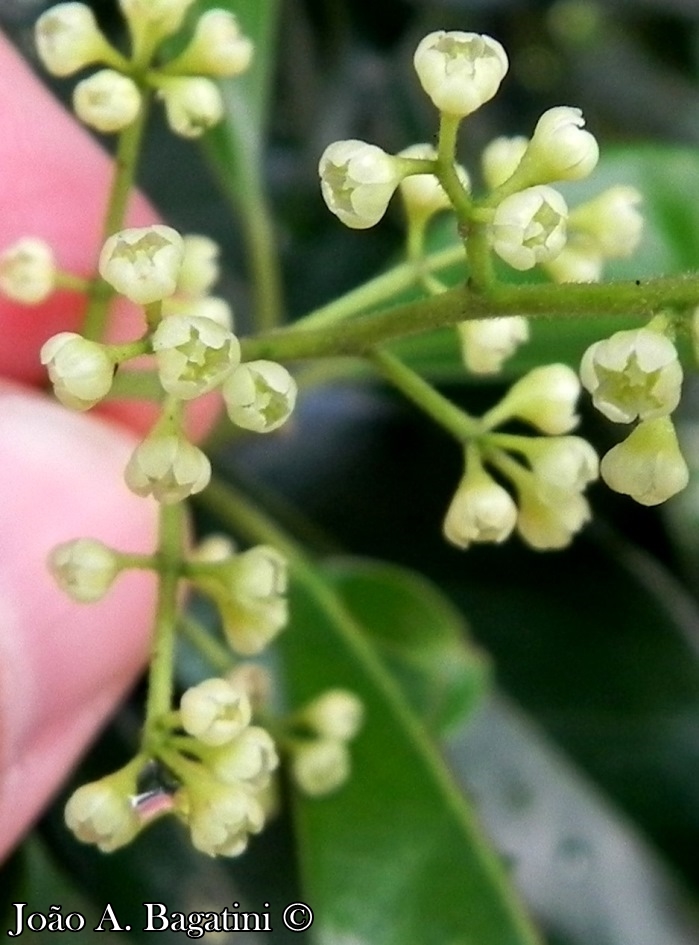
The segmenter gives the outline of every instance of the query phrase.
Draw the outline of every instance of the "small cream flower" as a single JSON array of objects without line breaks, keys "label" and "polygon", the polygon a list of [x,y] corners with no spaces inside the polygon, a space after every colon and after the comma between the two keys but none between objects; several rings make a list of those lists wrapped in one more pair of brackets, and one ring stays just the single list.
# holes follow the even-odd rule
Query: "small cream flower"
[{"label": "small cream flower", "polygon": [[679,404],[683,373],[674,344],[661,333],[643,328],[618,332],[610,338],[593,344],[585,353],[581,362],[580,373],[583,385],[591,393],[595,407],[612,421],[629,423],[637,419],[650,419],[670,414]]},{"label": "small cream flower", "polygon": [[577,425],[578,419],[575,409],[580,392],[580,383],[575,372],[565,364],[552,364],[535,368],[513,385],[500,403],[482,418],[487,428],[492,428],[513,417],[524,420],[543,432],[552,435],[567,433]]},{"label": "small cream flower", "polygon": [[216,776],[226,784],[235,784],[245,782],[255,790],[261,790],[269,784],[272,773],[278,766],[279,760],[273,739],[265,729],[257,726],[248,726],[229,743],[207,757],[207,763]]},{"label": "small cream flower", "polygon": [[622,258],[630,256],[636,249],[640,241],[643,227],[643,217],[637,208],[643,198],[635,187],[619,185],[605,190],[594,199],[574,208],[569,214],[569,227],[571,232],[584,234],[591,240],[605,258]]},{"label": "small cream flower", "polygon": [[40,353],[41,364],[46,365],[56,396],[64,405],[77,410],[88,410],[105,397],[111,389],[115,367],[113,360],[104,346],[72,332],[63,332],[51,337],[42,347]]},{"label": "small cream flower", "polygon": [[330,738],[319,738],[296,746],[293,751],[291,770],[291,774],[296,785],[305,794],[312,797],[319,797],[332,793],[341,787],[349,778],[351,766],[350,755],[345,742]]},{"label": "small cream flower", "polygon": [[297,393],[297,385],[290,373],[279,363],[262,360],[243,363],[229,375],[223,386],[223,394],[228,414],[232,422],[241,428],[260,433],[268,433],[277,429],[285,423],[294,409]]},{"label": "small cream flower", "polygon": [[124,473],[126,484],[132,492],[143,497],[152,496],[158,501],[165,504],[175,503],[201,491],[208,485],[211,475],[211,465],[205,453],[182,437],[174,435],[160,435],[152,434],[138,445],[130,457]]},{"label": "small cream flower", "polygon": [[498,373],[507,359],[513,355],[517,348],[529,339],[529,326],[526,318],[519,316],[507,316],[499,318],[465,321],[457,325],[461,344],[462,356],[466,367],[472,372],[478,374],[489,374]]},{"label": "small cream flower", "polygon": [[64,815],[66,824],[79,840],[85,843],[95,844],[102,852],[111,852],[129,843],[139,832],[141,824],[130,797],[123,788],[118,774],[82,786],[75,791],[67,802]]},{"label": "small cream flower", "polygon": [[119,561],[113,551],[101,542],[90,538],[81,538],[57,546],[51,551],[48,561],[50,570],[61,589],[75,600],[82,602],[90,602],[100,600],[109,589],[119,571]]},{"label": "small cream flower", "polygon": [[141,106],[141,95],[135,82],[130,78],[112,69],[103,69],[77,84],[73,93],[73,106],[78,118],[86,124],[105,134],[116,133],[131,125],[138,116]]},{"label": "small cream flower", "polygon": [[0,292],[12,300],[25,304],[37,304],[45,300],[54,291],[56,278],[56,268],[52,248],[43,240],[32,237],[23,237],[13,244],[0,254]]},{"label": "small cream flower", "polygon": [[183,236],[184,253],[177,281],[176,293],[196,298],[205,296],[219,278],[219,265],[220,247],[215,241],[207,236],[198,234],[187,234]]},{"label": "small cream flower", "polygon": [[72,74],[87,66],[97,62],[113,62],[116,52],[109,44],[99,29],[93,12],[87,4],[76,2],[66,2],[55,5],[40,16],[35,25],[35,39],[38,55],[48,72],[54,75],[64,77]]},{"label": "small cream flower", "polygon": [[482,152],[481,161],[484,180],[489,189],[494,190],[510,178],[517,168],[527,148],[528,140],[525,136],[517,136],[509,137],[501,136],[491,141]]},{"label": "small cream flower", "polygon": [[158,301],[174,293],[184,252],[183,240],[179,233],[171,227],[158,224],[147,227],[125,229],[107,238],[99,258],[99,271],[103,278],[118,292],[133,301],[143,305]]},{"label": "small cream flower", "polygon": [[232,77],[244,72],[251,63],[254,49],[252,41],[242,33],[237,19],[232,13],[222,9],[212,9],[202,14],[197,21],[191,42],[178,57],[167,65],[168,72],[182,74],[208,75],[222,77]]},{"label": "small cream flower", "polygon": [[119,0],[121,10],[136,34],[141,35],[145,33],[155,34],[159,40],[179,30],[188,9],[195,0]]},{"label": "small cream flower", "polygon": [[195,316],[179,315],[170,315],[162,319],[152,337],[152,347],[156,357],[160,382],[166,391],[181,400],[190,400],[213,390],[238,366],[240,358],[240,345],[237,338],[215,321]]},{"label": "small cream flower", "polygon": [[529,473],[527,478],[517,482],[519,505],[517,529],[524,541],[537,550],[553,550],[565,548],[569,545],[573,537],[591,517],[589,504],[579,491],[564,489]]},{"label": "small cream flower", "polygon": [[612,448],[603,458],[601,464],[601,475],[609,487],[615,491],[630,496],[639,503],[648,506],[660,504],[684,489],[689,481],[689,470],[680,450],[674,427],[669,417],[663,416],[650,420],[643,420],[623,442]]},{"label": "small cream flower", "polygon": [[364,717],[364,707],[362,702],[353,692],[342,689],[329,689],[305,706],[299,716],[301,720],[320,736],[341,741],[350,741],[357,735],[363,723]]},{"label": "small cream flower", "polygon": [[217,85],[210,79],[202,77],[169,77],[158,81],[158,95],[164,102],[168,124],[174,133],[187,138],[198,138],[222,119],[224,112],[224,103]]},{"label": "small cream flower", "polygon": [[442,30],[428,34],[419,44],[414,55],[414,65],[422,87],[439,110],[453,116],[462,118],[475,111],[495,95],[508,69],[508,59],[500,43],[488,36],[460,31],[447,32]]},{"label": "small cream flower", "polygon": [[374,226],[383,216],[390,200],[401,178],[400,162],[377,146],[352,139],[333,142],[324,151],[319,162],[322,195],[329,209],[348,227],[360,229]]},{"label": "small cream flower", "polygon": [[579,108],[561,106],[548,109],[540,118],[520,164],[519,171],[526,175],[527,184],[545,184],[555,181],[578,180],[588,176],[595,167],[599,157],[599,147],[593,135],[584,130],[584,119]]},{"label": "small cream flower", "polygon": [[186,690],[180,701],[180,715],[182,726],[186,732],[205,744],[212,746],[220,746],[232,741],[248,726],[251,720],[251,707],[247,695],[228,680],[220,678],[211,678]]},{"label": "small cream flower", "polygon": [[525,189],[506,198],[497,206],[491,225],[491,237],[493,248],[498,255],[513,268],[523,271],[555,258],[565,245],[568,210],[563,197],[553,188],[541,185]]},{"label": "small cream flower", "polygon": [[547,438],[539,437],[528,437],[526,444],[522,451],[526,456],[535,475],[538,479],[568,491],[581,491],[591,482],[597,479],[599,474],[599,460],[596,452],[589,442],[580,437],[574,436],[556,436]]},{"label": "small cream flower", "polygon": [[264,823],[264,814],[261,806],[250,790],[241,785],[225,785],[212,779],[188,785],[179,793],[185,797],[178,797],[183,817],[189,826],[192,843],[196,849],[210,856],[238,856],[246,849],[250,833],[260,833]]},{"label": "small cream flower", "polygon": [[464,549],[475,543],[502,543],[511,535],[517,521],[517,508],[510,494],[486,472],[476,454],[471,453],[467,462],[467,470],[453,498],[446,515],[443,526],[444,535],[451,544]]},{"label": "small cream flower", "polygon": [[596,242],[583,234],[569,232],[568,241],[559,254],[553,259],[544,264],[544,268],[549,276],[557,283],[583,283],[600,281],[603,271],[604,257]]}]

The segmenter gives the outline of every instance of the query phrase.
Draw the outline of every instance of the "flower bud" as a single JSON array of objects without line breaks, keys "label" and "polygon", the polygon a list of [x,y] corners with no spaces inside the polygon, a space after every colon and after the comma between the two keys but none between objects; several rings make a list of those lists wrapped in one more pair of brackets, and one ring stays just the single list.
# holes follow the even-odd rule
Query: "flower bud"
[{"label": "flower bud", "polygon": [[590,507],[586,499],[577,490],[568,490],[549,483],[532,475],[531,478],[517,483],[519,503],[519,513],[517,523],[517,531],[525,542],[537,550],[555,550],[567,547],[574,536],[591,517]]},{"label": "flower bud", "polygon": [[442,30],[428,34],[419,44],[414,55],[414,65],[421,85],[434,104],[440,111],[456,117],[463,118],[476,110],[495,95],[508,68],[508,59],[500,43],[488,36],[458,31],[447,32]]},{"label": "flower bud", "polygon": [[239,427],[259,433],[267,433],[275,430],[285,423],[294,408],[297,394],[297,385],[290,373],[279,363],[262,360],[243,363],[227,377],[223,387],[223,394],[228,415],[233,423]]},{"label": "flower bud", "polygon": [[642,421],[623,442],[612,448],[603,458],[601,464],[601,476],[609,487],[615,491],[630,496],[639,503],[648,506],[660,504],[684,489],[689,481],[689,470],[680,450],[674,427],[669,417],[663,416],[655,419]]},{"label": "flower bud", "polygon": [[106,240],[99,259],[99,271],[103,278],[118,292],[136,303],[143,305],[158,301],[174,293],[184,252],[183,240],[179,233],[171,227],[158,224],[147,227],[126,229],[113,235]]},{"label": "flower bud", "polygon": [[619,185],[609,188],[592,200],[576,207],[569,215],[569,226],[572,231],[581,233],[589,237],[605,258],[621,258],[630,256],[636,249],[640,241],[643,227],[643,218],[637,208],[643,197],[635,187]]},{"label": "flower bud", "polygon": [[526,180],[533,184],[545,184],[555,181],[578,180],[588,176],[595,167],[599,157],[599,147],[593,135],[583,129],[585,123],[580,108],[560,106],[547,110],[539,119],[521,162],[520,172],[526,173]]},{"label": "flower bud", "polygon": [[516,524],[517,516],[517,507],[510,494],[485,471],[479,459],[470,456],[467,466],[467,470],[451,502],[444,521],[443,529],[445,538],[455,546],[464,549],[475,543],[502,543],[509,537]]},{"label": "flower bud", "polygon": [[47,366],[49,377],[53,385],[56,397],[65,405],[75,410],[88,410],[105,397],[111,388],[113,380],[115,365],[106,348],[102,345],[71,332],[62,332],[48,339],[41,349],[40,354],[41,363]]},{"label": "flower bud", "polygon": [[320,797],[334,792],[349,779],[351,764],[350,755],[345,742],[330,738],[321,738],[304,743],[294,748],[291,770],[291,775],[298,788],[305,794],[312,797]]},{"label": "flower bud", "polygon": [[152,337],[152,346],[157,362],[160,381],[166,391],[181,400],[190,400],[213,390],[238,366],[240,357],[240,345],[235,335],[210,319],[184,315],[171,315],[162,319]]},{"label": "flower bud", "polygon": [[211,678],[185,691],[180,702],[180,715],[182,726],[186,732],[205,744],[212,746],[220,746],[230,742],[248,726],[251,720],[251,707],[247,695],[228,680],[220,678]]},{"label": "flower bud", "polygon": [[[424,222],[440,211],[451,209],[451,203],[435,174],[427,173],[406,175],[401,181],[399,187],[408,218]],[[396,157],[405,158],[435,160],[438,154],[432,145],[417,143],[404,149]],[[464,168],[457,166],[457,173],[464,189],[470,190],[470,180]]]},{"label": "flower bud", "polygon": [[529,326],[526,318],[519,316],[507,316],[499,318],[465,321],[457,325],[461,343],[462,357],[467,368],[472,372],[478,374],[492,374],[500,371],[504,362],[515,352],[518,346],[529,339]]},{"label": "flower bud", "polygon": [[82,538],[56,546],[51,552],[48,560],[49,568],[59,587],[72,598],[80,602],[92,602],[101,599],[109,589],[119,571],[119,561],[113,551],[101,542],[93,539]]},{"label": "flower bud", "polygon": [[147,31],[151,31],[160,39],[172,34],[180,28],[189,7],[193,4],[194,0],[119,0],[121,10],[135,33],[139,35]]},{"label": "flower bud", "polygon": [[273,689],[273,680],[270,670],[258,663],[248,661],[238,663],[225,675],[233,684],[243,689],[248,696],[254,713],[263,710],[269,702]]},{"label": "flower bud", "polygon": [[597,282],[601,280],[603,269],[603,256],[595,241],[582,234],[576,233],[569,237],[567,243],[556,257],[543,265],[547,273],[556,283],[578,283]]},{"label": "flower bud", "polygon": [[364,707],[362,702],[353,692],[342,689],[331,689],[324,692],[305,707],[300,714],[300,718],[319,736],[344,742],[352,740],[360,730],[364,719]]},{"label": "flower bud", "polygon": [[191,561],[208,563],[225,561],[232,557],[235,553],[235,545],[227,535],[221,534],[210,534],[191,550],[189,556]]},{"label": "flower bud", "polygon": [[168,71],[174,73],[232,77],[244,72],[250,65],[254,49],[252,41],[241,32],[237,18],[231,13],[222,9],[212,9],[202,14],[197,21],[191,42],[177,58],[168,64]]},{"label": "flower bud", "polygon": [[497,206],[491,225],[491,236],[493,248],[498,255],[513,268],[523,271],[555,258],[565,245],[566,235],[567,206],[562,196],[549,186],[535,186],[518,192],[506,198]]},{"label": "flower bud", "polygon": [[187,785],[177,797],[181,812],[189,827],[192,844],[198,850],[210,856],[236,856],[245,851],[250,833],[259,833],[264,823],[264,814],[260,805],[249,789],[241,785],[224,785],[211,778]]},{"label": "flower bud", "polygon": [[77,789],[68,800],[64,813],[66,825],[81,842],[94,844],[103,852],[111,852],[129,843],[139,832],[141,824],[125,785],[121,772],[101,780],[84,785]]},{"label": "flower bud", "polygon": [[204,77],[183,77],[160,79],[158,95],[164,102],[168,124],[174,133],[187,138],[198,138],[222,119],[224,112],[224,106],[220,91],[214,82]]},{"label": "flower bud", "polygon": [[73,91],[73,106],[78,118],[89,126],[105,134],[116,133],[131,125],[138,116],[141,106],[141,95],[135,82],[130,78],[112,69],[103,69],[78,83]]},{"label": "flower bud", "polygon": [[220,248],[218,244],[207,236],[196,234],[183,235],[184,253],[178,276],[176,293],[192,297],[204,297],[219,278],[219,264]]},{"label": "flower bud", "polygon": [[273,739],[265,729],[257,726],[248,726],[229,743],[207,757],[208,764],[217,777],[224,783],[234,785],[242,781],[255,790],[260,790],[268,785],[273,771],[278,767],[279,760]]},{"label": "flower bud", "polygon": [[76,2],[66,2],[55,5],[40,16],[35,25],[35,39],[38,55],[48,72],[56,76],[68,76],[93,63],[112,60],[114,51],[99,29],[93,12],[87,4]]},{"label": "flower bud", "polygon": [[149,436],[138,445],[130,457],[124,473],[126,484],[132,492],[143,497],[152,495],[157,501],[166,504],[173,504],[201,491],[208,485],[211,475],[211,465],[206,455],[197,447],[182,437],[174,435],[160,435],[156,433]]},{"label": "flower bud", "polygon": [[324,151],[319,162],[322,195],[329,209],[348,227],[360,229],[372,227],[383,217],[389,202],[401,178],[399,162],[380,148],[362,141],[352,139],[333,142]]},{"label": "flower bud", "polygon": [[45,300],[54,291],[56,278],[56,268],[53,253],[49,244],[39,238],[25,237],[20,239],[5,250],[0,256],[0,292],[11,300],[26,304],[37,304]]},{"label": "flower bud", "polygon": [[629,423],[636,419],[650,419],[670,414],[679,404],[683,374],[675,346],[667,337],[653,330],[644,328],[618,332],[610,338],[593,344],[584,354],[580,369],[581,382],[592,395],[594,406],[612,421]]},{"label": "flower bud", "polygon": [[527,438],[526,448],[521,449],[526,456],[537,479],[542,480],[553,486],[557,486],[567,491],[581,491],[591,482],[597,479],[599,472],[599,460],[596,452],[589,442],[580,437],[574,436],[559,436],[549,438],[537,437]]},{"label": "flower bud", "polygon": [[567,433],[577,425],[578,419],[575,409],[580,391],[580,384],[574,371],[565,364],[552,364],[535,368],[513,385],[500,403],[482,418],[486,428],[491,429],[507,420],[515,417],[529,423],[541,431],[551,435]]},{"label": "flower bud", "polygon": [[192,298],[172,297],[163,300],[162,313],[163,317],[174,315],[185,315],[208,320],[217,324],[230,333],[233,328],[234,319],[230,305],[222,298],[214,296],[208,296]]},{"label": "flower bud", "polygon": [[509,137],[501,136],[491,141],[482,152],[481,161],[484,181],[489,189],[494,190],[510,178],[518,166],[527,148],[528,140],[525,136],[517,136]]}]

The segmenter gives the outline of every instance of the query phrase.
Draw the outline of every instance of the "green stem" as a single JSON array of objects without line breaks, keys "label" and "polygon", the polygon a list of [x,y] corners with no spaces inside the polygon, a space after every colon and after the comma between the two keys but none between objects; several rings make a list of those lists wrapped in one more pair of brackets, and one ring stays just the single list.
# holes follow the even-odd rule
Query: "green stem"
[{"label": "green stem", "polygon": [[485,295],[466,286],[456,287],[436,296],[400,305],[384,311],[360,317],[328,329],[301,330],[295,327],[243,341],[243,354],[245,361],[260,358],[279,360],[363,355],[376,346],[401,338],[468,320],[493,318],[516,314],[534,318],[574,318],[599,316],[640,317],[649,318],[662,309],[690,310],[699,304],[699,274],[655,278],[645,281],[598,284],[542,284],[513,286],[499,285]]},{"label": "green stem", "polygon": [[199,621],[189,615],[182,614],[179,619],[179,627],[182,635],[216,671],[225,674],[230,670],[234,663],[234,659],[229,649],[215,639]]},{"label": "green stem", "polygon": [[[114,165],[114,171],[100,245],[110,236],[123,227],[130,194],[134,184],[135,174],[148,115],[150,99],[148,93],[142,89],[142,105],[137,119],[120,134]],[[110,302],[113,294],[111,289],[97,274],[91,282],[82,332],[88,339],[99,340],[103,339]]]},{"label": "green stem", "polygon": [[462,228],[467,227],[471,219],[472,203],[469,195],[459,178],[456,168],[456,147],[460,118],[442,113],[440,119],[437,162],[436,163],[437,176],[455,211]]},{"label": "green stem", "polygon": [[377,349],[368,355],[385,377],[411,401],[460,442],[464,442],[481,432],[480,422],[469,416],[441,394],[421,377],[401,362],[398,358],[384,350]]},{"label": "green stem", "polygon": [[144,732],[144,746],[156,740],[160,721],[171,710],[172,702],[176,628],[178,617],[177,591],[180,573],[183,544],[184,507],[180,503],[172,505],[161,505],[159,517],[159,581],[156,613],[154,625]]}]

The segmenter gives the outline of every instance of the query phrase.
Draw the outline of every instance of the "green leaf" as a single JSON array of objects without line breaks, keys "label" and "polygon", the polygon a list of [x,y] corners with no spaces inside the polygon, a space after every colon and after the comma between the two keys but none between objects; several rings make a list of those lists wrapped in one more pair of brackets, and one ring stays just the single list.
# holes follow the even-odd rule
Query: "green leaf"
[{"label": "green leaf", "polygon": [[511,871],[551,938],[563,945],[690,945],[699,939],[696,916],[690,916],[686,891],[653,849],[618,809],[588,783],[584,776],[521,711],[500,696],[490,701],[471,726],[463,728],[449,743],[449,758],[455,772],[477,799],[483,819],[511,864]]},{"label": "green leaf", "polygon": [[502,866],[484,838],[469,803],[454,784],[446,766],[377,657],[374,648],[328,586],[308,566],[298,563],[291,604],[292,624],[281,639],[292,703],[299,706],[328,687],[339,686],[356,691],[366,707],[366,725],[352,746],[354,772],[348,783],[333,795],[322,799],[295,798],[296,822],[306,900],[315,911],[314,934],[319,945],[330,945],[345,937],[357,945],[398,945],[418,941],[423,945],[531,945],[538,940],[506,880]]},{"label": "green leaf", "polygon": [[489,681],[490,667],[486,656],[467,640],[465,623],[461,615],[430,581],[418,574],[397,566],[368,560],[343,559],[334,563],[326,572],[350,613],[366,632],[383,660],[400,686],[406,699],[428,727],[436,733],[443,732],[472,712],[482,699]]}]

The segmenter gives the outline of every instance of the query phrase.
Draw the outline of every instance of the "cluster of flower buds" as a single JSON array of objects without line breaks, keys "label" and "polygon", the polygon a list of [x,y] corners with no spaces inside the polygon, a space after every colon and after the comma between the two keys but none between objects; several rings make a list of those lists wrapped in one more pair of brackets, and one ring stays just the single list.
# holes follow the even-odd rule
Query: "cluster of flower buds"
[{"label": "cluster of flower buds", "polygon": [[315,797],[326,795],[335,791],[345,783],[350,776],[351,764],[349,745],[361,729],[364,719],[364,709],[362,703],[354,693],[341,689],[332,689],[324,692],[297,712],[292,720],[296,735],[289,740],[289,750],[291,757],[291,774],[296,785],[303,793]]},{"label": "cluster of flower buds", "polygon": [[133,124],[143,109],[143,95],[153,89],[164,102],[168,122],[173,132],[186,137],[198,137],[222,118],[224,110],[222,96],[213,78],[235,76],[247,70],[252,58],[253,44],[242,34],[235,15],[224,9],[210,9],[199,16],[188,44],[176,57],[155,66],[152,61],[162,43],[180,30],[193,0],[119,0],[131,37],[131,58],[126,58],[109,42],[100,29],[90,7],[80,2],[61,2],[47,11],[36,21],[35,36],[38,54],[47,70],[57,76],[69,76],[89,66],[98,65],[104,67],[76,84],[73,97],[74,111],[83,122],[104,134],[119,132]]},{"label": "cluster of flower buds", "polygon": [[601,460],[601,477],[613,490],[630,496],[641,504],[649,506],[662,503],[686,487],[690,473],[680,450],[675,429],[670,416],[679,404],[683,374],[676,347],[666,333],[668,329],[664,319],[659,318],[643,328],[618,332],[608,339],[593,344],[584,354],[579,371],[583,385],[591,393],[594,406],[609,419],[618,423],[638,423],[626,439],[611,449]]},{"label": "cluster of flower buds", "polygon": [[[539,550],[564,548],[590,518],[590,508],[583,494],[585,487],[598,477],[598,458],[592,446],[581,437],[568,435],[578,422],[575,410],[581,386],[574,371],[561,363],[535,369],[515,383],[502,400],[481,419],[483,433],[466,448],[465,473],[448,509],[444,524],[445,538],[463,549],[474,543],[501,543],[509,537],[515,528],[526,543]],[[525,436],[499,432],[494,428],[511,420],[524,421],[546,436]],[[504,486],[508,482],[512,491]]]},{"label": "cluster of flower buds", "polygon": [[177,724],[189,736],[184,742],[186,758],[170,759],[170,767],[182,784],[173,797],[175,813],[188,825],[194,847],[211,856],[237,856],[245,850],[250,834],[258,833],[263,827],[265,815],[261,794],[269,785],[272,774],[279,764],[274,742],[267,730],[252,724],[252,709],[249,697],[243,688],[224,678],[211,678],[189,689],[182,696]]},{"label": "cluster of flower buds", "polygon": [[213,600],[219,612],[224,632],[233,650],[242,655],[255,655],[263,650],[285,626],[288,620],[288,603],[286,595],[288,579],[286,559],[274,548],[264,545],[257,546],[237,554],[232,547],[217,541],[213,547],[208,539],[193,552],[190,560],[185,566],[185,573],[195,588]]}]

